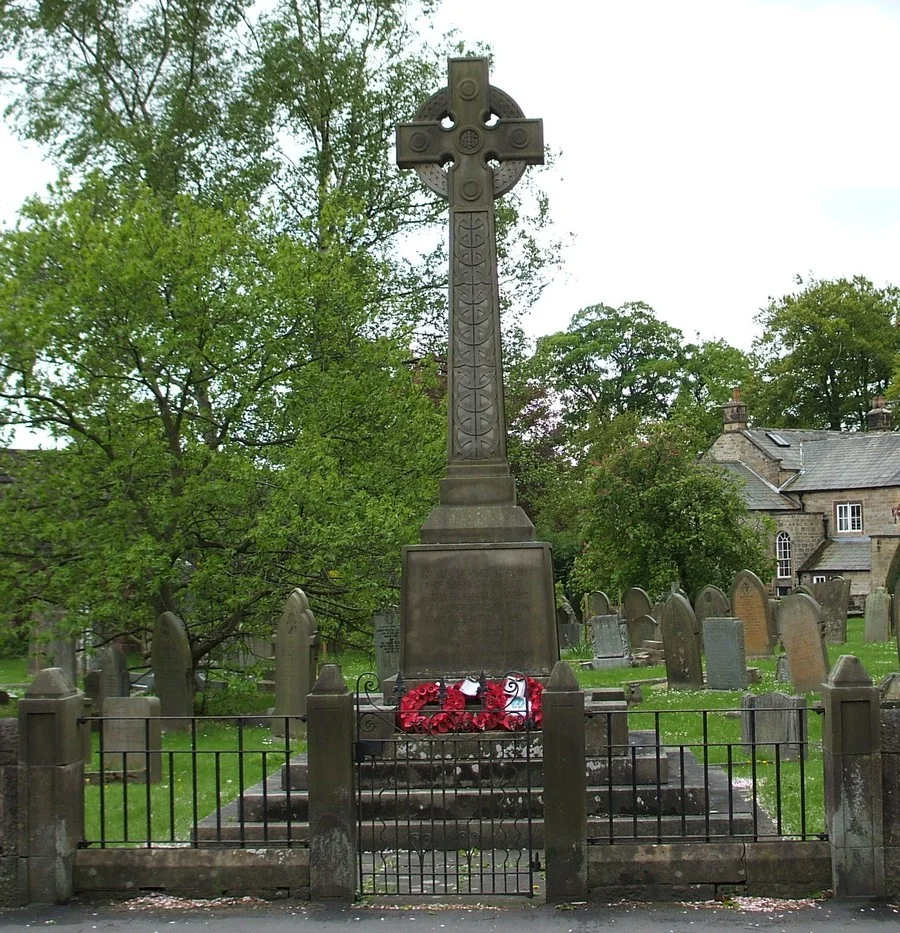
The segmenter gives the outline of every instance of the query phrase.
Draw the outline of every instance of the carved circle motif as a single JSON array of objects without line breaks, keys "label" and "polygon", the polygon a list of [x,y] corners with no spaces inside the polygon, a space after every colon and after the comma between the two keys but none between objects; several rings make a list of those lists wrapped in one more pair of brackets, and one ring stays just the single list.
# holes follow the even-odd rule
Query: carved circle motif
[{"label": "carved circle motif", "polygon": [[424,152],[428,147],[428,137],[426,133],[419,131],[412,133],[409,142],[410,148],[416,152]]},{"label": "carved circle motif", "polygon": [[482,145],[482,137],[478,130],[473,127],[465,127],[459,134],[457,142],[460,149],[470,153],[478,152]]},{"label": "carved circle motif", "polygon": [[476,81],[472,79],[463,79],[458,85],[457,89],[460,96],[461,97],[466,100],[472,100],[478,95],[478,85]]},{"label": "carved circle motif", "polygon": [[473,180],[468,180],[463,184],[461,192],[463,198],[469,201],[477,201],[481,194],[481,185],[477,182]]},{"label": "carved circle motif", "polygon": [[509,136],[509,141],[510,145],[517,149],[522,149],[527,146],[529,138],[527,133],[522,127],[518,127],[513,129]]},{"label": "carved circle motif", "polygon": [[[511,160],[502,162],[494,171],[493,186],[493,197],[498,198],[512,189],[522,176],[526,167],[526,162]],[[448,88],[444,88],[428,98],[416,113],[414,119],[423,122],[430,121],[439,122],[449,115],[449,95]],[[425,164],[415,167],[419,177],[428,188],[446,199],[448,195],[448,173],[442,166],[434,164]],[[499,117],[505,119],[524,118],[524,113],[512,97],[494,86],[490,86],[490,110]]]}]

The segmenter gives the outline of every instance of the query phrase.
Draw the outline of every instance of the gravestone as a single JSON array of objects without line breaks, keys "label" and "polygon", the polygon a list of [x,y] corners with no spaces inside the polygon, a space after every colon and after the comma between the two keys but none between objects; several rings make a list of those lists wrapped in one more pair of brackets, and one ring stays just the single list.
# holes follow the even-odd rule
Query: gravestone
[{"label": "gravestone", "polygon": [[151,647],[151,662],[154,678],[154,689],[160,701],[161,728],[167,730],[182,731],[189,729],[190,721],[179,717],[189,717],[193,715],[193,677],[192,658],[187,634],[182,620],[172,612],[164,612],[158,618],[152,634]]},{"label": "gravestone", "polygon": [[879,587],[867,596],[865,603],[865,620],[864,637],[867,642],[884,642],[890,639],[890,608],[891,599],[884,587]]},{"label": "gravestone", "polygon": [[731,599],[732,615],[736,618],[740,618],[744,624],[746,657],[759,657],[771,655],[773,651],[773,642],[772,637],[773,629],[768,598],[764,585],[754,573],[744,570],[736,575],[732,586]]},{"label": "gravestone", "polygon": [[711,617],[703,620],[703,637],[706,659],[706,684],[708,689],[721,690],[734,690],[746,688],[748,682],[743,625],[740,619]]},{"label": "gravestone", "polygon": [[588,596],[588,617],[611,615],[610,602],[608,596],[601,591],[593,591]]},{"label": "gravestone", "polygon": [[162,766],[161,753],[160,698],[147,696],[125,697],[107,697],[103,703],[103,769],[115,772],[147,772],[149,763],[149,779],[152,784],[161,781]]},{"label": "gravestone", "polygon": [[894,709],[900,708],[900,673],[893,673],[888,675],[882,683],[880,689],[882,706]]},{"label": "gravestone", "polygon": [[398,608],[394,607],[373,614],[374,643],[376,662],[376,672],[380,682],[397,674],[399,670],[400,658],[400,616]]},{"label": "gravestone", "polygon": [[792,682],[789,659],[786,654],[777,655],[775,677],[776,682],[783,682],[787,683]]},{"label": "gravestone", "polygon": [[126,696],[130,695],[131,682],[127,667],[127,657],[121,645],[113,642],[103,647],[100,652],[98,658],[100,689],[102,699],[114,697]]},{"label": "gravestone", "polygon": [[[317,625],[305,594],[301,589],[295,588],[289,596],[278,624],[275,642],[275,703],[271,728],[274,735],[284,735],[286,718],[306,716],[307,698],[315,681],[315,649],[318,643]],[[299,735],[304,730],[302,721],[292,719],[289,724],[290,734]]]},{"label": "gravestone", "polygon": [[642,589],[638,587],[632,587],[625,593],[622,603],[622,609],[624,617],[628,620],[636,619],[642,616],[647,616],[652,615],[652,606],[648,594]]},{"label": "gravestone", "polygon": [[656,619],[649,615],[642,615],[627,622],[629,640],[633,651],[641,649],[646,641],[661,642],[660,627]]},{"label": "gravestone", "polygon": [[712,585],[702,588],[695,601],[694,609],[697,620],[701,625],[706,618],[724,618],[731,615],[731,607],[728,598],[721,589]]},{"label": "gravestone", "polygon": [[761,753],[766,757],[774,758],[776,745],[781,760],[798,760],[801,756],[806,758],[806,698],[802,696],[792,696],[779,692],[758,695],[745,695],[742,699],[741,723],[742,727],[742,741],[748,754]]},{"label": "gravestone", "polygon": [[573,647],[581,644],[583,632],[573,607],[567,599],[563,599],[561,605],[556,606],[557,634],[560,647]]},{"label": "gravestone", "polygon": [[664,647],[667,678],[669,689],[699,689],[703,687],[703,673],[700,642],[697,632],[696,618],[688,600],[679,594],[671,594],[665,604],[660,625]]},{"label": "gravestone", "polygon": [[590,620],[592,641],[594,657],[589,665],[594,669],[604,669],[630,666],[630,660],[627,646],[623,639],[619,618],[617,614],[609,614],[602,616],[595,616]]},{"label": "gravestone", "polygon": [[850,581],[838,577],[821,583],[812,583],[811,588],[813,596],[822,609],[826,641],[830,644],[836,644],[845,643],[847,639],[847,615],[849,603]]},{"label": "gravestone", "polygon": [[779,608],[779,626],[783,647],[789,663],[792,681],[795,689],[800,692],[819,691],[828,676],[829,664],[821,620],[821,608],[813,598],[802,593],[793,593],[783,600]]},{"label": "gravestone", "polygon": [[57,629],[64,619],[64,613],[60,608],[36,613],[32,616],[33,627],[29,644],[29,652],[28,669],[30,674],[34,674],[43,669],[52,667],[61,669],[70,684],[74,686],[76,682],[77,667],[76,663],[75,638],[57,635]]},{"label": "gravestone", "polygon": [[[528,165],[544,162],[542,121],[526,119],[513,98],[489,84],[487,58],[450,58],[447,87],[432,95],[417,112],[414,122],[397,126],[397,165],[416,170],[425,186],[450,202],[449,257],[448,464],[440,486],[440,502],[421,528],[421,544],[403,549],[401,588],[401,671],[407,680],[484,672],[496,676],[511,670],[548,676],[559,657],[550,544],[534,541],[534,527],[516,501],[515,485],[507,459],[494,201],[513,187]],[[485,123],[491,113],[499,119]],[[442,167],[452,161],[452,172]]]}]

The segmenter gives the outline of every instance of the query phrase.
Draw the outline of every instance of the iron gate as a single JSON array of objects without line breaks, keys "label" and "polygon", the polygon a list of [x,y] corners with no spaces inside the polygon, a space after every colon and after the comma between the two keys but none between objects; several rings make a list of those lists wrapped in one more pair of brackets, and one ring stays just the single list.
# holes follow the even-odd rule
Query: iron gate
[{"label": "iron gate", "polygon": [[[460,682],[420,684],[407,692],[401,680],[388,698],[379,693],[377,677],[366,674],[357,681],[357,740],[355,744],[360,886],[362,895],[534,895],[536,875],[541,867],[534,836],[533,816],[540,803],[542,753],[539,732],[534,726],[529,707],[513,710],[509,703],[497,709],[497,685],[522,675],[510,675],[492,683],[468,681],[465,693]],[[496,728],[500,719],[515,730]]]}]

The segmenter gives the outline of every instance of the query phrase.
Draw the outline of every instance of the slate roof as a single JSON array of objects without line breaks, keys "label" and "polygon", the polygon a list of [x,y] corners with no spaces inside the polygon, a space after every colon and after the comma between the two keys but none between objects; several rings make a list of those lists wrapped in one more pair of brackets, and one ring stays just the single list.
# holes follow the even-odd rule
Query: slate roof
[{"label": "slate roof", "polygon": [[871,571],[871,541],[868,537],[862,538],[828,538],[820,545],[800,568],[800,572],[812,572]]},{"label": "slate roof", "polygon": [[774,511],[797,510],[801,507],[798,503],[780,493],[777,488],[756,473],[744,463],[737,461],[711,461],[717,466],[724,468],[739,479],[741,486],[741,491],[748,509],[752,511]]},{"label": "slate roof", "polygon": [[800,472],[785,483],[782,489],[789,492],[802,492],[835,489],[900,486],[900,432],[875,432],[871,433],[831,433],[827,438],[804,441],[802,445],[802,460]]},{"label": "slate roof", "polygon": [[810,441],[846,436],[840,432],[833,431],[779,428],[746,429],[743,433],[770,458],[781,461],[781,468],[787,470],[799,470],[802,465],[802,445]]}]

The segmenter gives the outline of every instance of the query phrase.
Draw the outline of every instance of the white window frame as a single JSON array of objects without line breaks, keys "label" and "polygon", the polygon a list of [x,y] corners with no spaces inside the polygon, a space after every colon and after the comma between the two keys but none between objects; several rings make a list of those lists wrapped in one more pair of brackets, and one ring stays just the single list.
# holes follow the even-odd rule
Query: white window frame
[{"label": "white window frame", "polygon": [[825,574],[813,574],[811,583],[822,583],[827,582],[827,578]]},{"label": "white window frame", "polygon": [[776,537],[776,545],[777,579],[788,579],[792,578],[792,542],[790,534],[785,531],[780,531]]},{"label": "white window frame", "polygon": [[836,529],[838,533],[847,533],[862,532],[863,528],[863,506],[862,502],[855,501],[835,502]]}]

